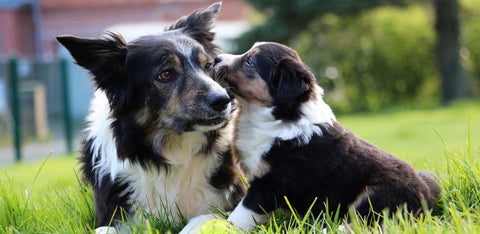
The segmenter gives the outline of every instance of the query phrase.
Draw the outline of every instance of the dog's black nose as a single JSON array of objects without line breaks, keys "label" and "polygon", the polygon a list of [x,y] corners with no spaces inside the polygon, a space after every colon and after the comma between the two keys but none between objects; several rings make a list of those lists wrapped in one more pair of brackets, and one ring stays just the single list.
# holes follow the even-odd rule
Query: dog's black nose
[{"label": "dog's black nose", "polygon": [[222,61],[222,59],[218,56],[216,57],[215,57],[214,61],[214,65],[215,65]]},{"label": "dog's black nose", "polygon": [[230,98],[228,95],[224,94],[210,94],[207,98],[208,105],[214,110],[217,111],[221,111],[225,110],[230,102]]}]

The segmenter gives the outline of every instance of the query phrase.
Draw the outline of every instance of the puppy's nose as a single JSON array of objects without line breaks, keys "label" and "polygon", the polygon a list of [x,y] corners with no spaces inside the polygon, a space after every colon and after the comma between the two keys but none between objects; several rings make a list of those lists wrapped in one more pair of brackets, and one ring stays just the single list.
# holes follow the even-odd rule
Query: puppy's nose
[{"label": "puppy's nose", "polygon": [[217,56],[214,60],[214,65],[215,65],[222,61],[223,60],[219,57],[221,56]]},{"label": "puppy's nose", "polygon": [[214,110],[219,112],[225,110],[230,102],[230,98],[228,95],[224,94],[210,94],[207,98],[208,105]]}]

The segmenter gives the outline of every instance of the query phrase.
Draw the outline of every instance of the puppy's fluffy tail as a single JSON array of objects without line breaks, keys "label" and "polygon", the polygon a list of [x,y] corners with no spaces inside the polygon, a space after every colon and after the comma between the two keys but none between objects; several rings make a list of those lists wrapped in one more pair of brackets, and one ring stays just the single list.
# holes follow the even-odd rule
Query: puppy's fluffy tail
[{"label": "puppy's fluffy tail", "polygon": [[425,194],[425,199],[429,209],[435,208],[434,207],[436,202],[439,198],[440,196],[441,190],[437,182],[438,181],[439,181],[438,177],[432,172],[428,171],[419,171],[418,174],[419,176],[424,182],[427,186],[429,191],[428,190],[428,194]]}]

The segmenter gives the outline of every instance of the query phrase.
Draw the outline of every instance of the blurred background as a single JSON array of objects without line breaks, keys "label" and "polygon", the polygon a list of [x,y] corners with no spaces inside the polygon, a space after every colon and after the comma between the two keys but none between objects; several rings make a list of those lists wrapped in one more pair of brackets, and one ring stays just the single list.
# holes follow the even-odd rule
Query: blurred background
[{"label": "blurred background", "polygon": [[[243,53],[256,41],[274,41],[284,43],[296,49],[317,77],[319,83],[326,91],[325,99],[339,116],[366,111],[370,113],[395,107],[416,108],[428,108],[446,106],[459,100],[472,99],[477,103],[480,95],[480,1],[476,0],[308,0],[224,0],[216,25],[217,41],[225,52]],[[215,1],[197,0],[0,0],[0,167],[9,165],[16,161],[30,161],[44,158],[51,153],[55,156],[78,152],[93,87],[88,73],[73,63],[67,51],[56,42],[55,36],[65,34],[86,37],[97,37],[108,31],[120,33],[129,41],[143,35],[158,33],[178,18],[196,9],[208,6]]]}]

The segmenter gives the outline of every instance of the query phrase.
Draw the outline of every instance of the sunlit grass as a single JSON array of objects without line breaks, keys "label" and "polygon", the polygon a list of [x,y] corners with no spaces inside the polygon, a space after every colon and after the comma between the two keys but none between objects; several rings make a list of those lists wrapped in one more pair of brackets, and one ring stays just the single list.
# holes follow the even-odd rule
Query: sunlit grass
[{"label": "sunlit grass", "polygon": [[471,141],[473,145],[478,147],[480,143],[480,101],[469,102],[457,103],[447,108],[435,108],[408,110],[404,109],[341,116],[338,117],[339,121],[350,130],[362,138],[370,142],[388,152],[409,162],[417,169],[441,168],[444,162],[443,145],[439,135],[448,143],[451,150],[456,152],[460,152],[464,150],[467,143],[468,134],[468,130],[472,131]]},{"label": "sunlit grass", "polygon": [[[79,169],[79,164],[75,157],[78,155],[67,155],[59,157],[51,158],[47,155],[41,162],[33,163],[21,163],[5,168],[0,168],[0,174],[5,174],[12,178],[16,183],[25,186],[32,186],[34,182],[35,182],[34,187],[40,189],[51,184],[69,185],[76,181],[76,174]],[[37,177],[35,181],[34,180],[36,175]]]},{"label": "sunlit grass", "polygon": [[[399,215],[392,219],[386,219],[382,226],[365,227],[360,220],[355,219],[351,226],[354,233],[477,233],[480,228],[480,154],[479,150],[480,134],[480,106],[478,102],[456,104],[447,108],[435,108],[423,110],[394,110],[382,112],[339,116],[340,121],[359,136],[404,159],[413,164],[416,169],[429,169],[438,174],[443,192],[439,205],[432,216],[428,212],[425,217],[415,219],[405,215]],[[93,232],[94,222],[93,200],[90,188],[80,183],[77,175],[79,166],[74,156],[51,158],[45,157],[44,161],[33,163],[25,163],[0,169],[0,233],[84,233]],[[333,232],[338,232],[339,225],[345,224],[343,218],[337,216],[322,218],[293,216],[286,212],[277,212],[270,222],[259,227],[256,232],[261,233],[300,233],[321,232],[324,227]],[[170,230],[174,233],[180,230],[181,226],[154,216],[149,216],[146,223],[140,222],[130,225],[133,231],[139,233],[164,233]]]},{"label": "sunlit grass", "polygon": [[1,172],[0,187],[0,233],[86,233],[94,227],[93,206],[93,201],[90,189],[79,182],[76,175],[75,162],[71,157],[59,158],[51,161],[47,156],[43,162],[30,165],[28,164],[22,164],[11,167]]}]

